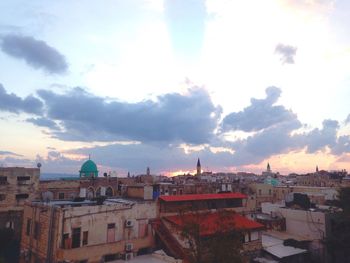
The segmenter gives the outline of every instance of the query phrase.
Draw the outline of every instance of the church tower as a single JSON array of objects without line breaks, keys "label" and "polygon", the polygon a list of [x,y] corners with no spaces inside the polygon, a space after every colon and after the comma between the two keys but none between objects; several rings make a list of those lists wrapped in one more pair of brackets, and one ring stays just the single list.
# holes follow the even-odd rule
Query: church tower
[{"label": "church tower", "polygon": [[201,167],[200,160],[198,157],[197,166],[197,176],[201,174]]}]

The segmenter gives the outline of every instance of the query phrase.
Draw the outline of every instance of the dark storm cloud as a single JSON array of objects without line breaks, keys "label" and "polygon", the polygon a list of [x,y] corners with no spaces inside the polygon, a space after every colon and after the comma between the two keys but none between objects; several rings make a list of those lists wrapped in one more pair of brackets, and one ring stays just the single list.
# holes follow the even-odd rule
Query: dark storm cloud
[{"label": "dark storm cloud", "polygon": [[223,120],[222,125],[223,131],[228,131],[241,130],[246,132],[257,131],[264,129],[282,122],[288,122],[297,120],[297,117],[292,111],[288,110],[283,106],[275,106],[272,104],[276,103],[281,94],[281,90],[276,87],[270,87],[266,89],[266,99],[251,99],[251,104],[242,111],[238,112],[234,112],[227,115]]},{"label": "dark storm cloud", "polygon": [[8,55],[18,59],[22,59],[29,65],[34,68],[38,69],[42,69],[51,74],[59,74],[64,73],[68,70],[68,65],[64,56],[61,54],[54,48],[50,46],[44,41],[34,39],[33,37],[17,35],[4,35],[0,40],[0,46],[2,51]]},{"label": "dark storm cloud", "polygon": [[303,140],[305,140],[305,144],[307,145],[307,150],[309,153],[313,153],[324,148],[326,146],[330,147],[331,148],[335,147],[337,143],[337,132],[339,128],[339,124],[338,121],[332,120],[324,120],[322,129],[317,128],[313,130],[307,134],[305,134]]},{"label": "dark storm cloud", "polygon": [[324,151],[327,147],[334,154],[339,154],[350,151],[350,136],[337,136],[340,127],[338,122],[334,120],[324,120],[322,128],[316,128],[308,132],[292,134],[303,126],[296,116],[291,110],[287,110],[282,106],[274,106],[280,96],[281,90],[275,87],[271,87],[266,90],[267,95],[265,99],[251,99],[251,104],[242,111],[231,113],[224,118],[222,125],[222,132],[227,132],[239,130],[247,132],[255,132],[254,134],[245,139],[237,140],[232,143],[226,143],[226,145],[232,148],[235,152],[232,157],[232,165],[242,165],[258,163],[276,154],[284,154],[294,150],[300,150],[305,149],[309,153],[314,153],[318,151]]},{"label": "dark storm cloud", "polygon": [[7,92],[2,85],[1,83],[0,86],[0,111],[7,111],[19,114],[18,113],[22,112],[36,114],[38,115],[42,113],[43,103],[38,99],[32,96],[27,96],[27,97],[23,99],[12,93],[7,93]]},{"label": "dark storm cloud", "polygon": [[161,171],[169,171],[179,169],[179,168],[183,169],[194,170],[198,157],[200,157],[204,167],[211,165],[223,170],[226,166],[231,165],[230,159],[233,155],[227,152],[217,153],[212,153],[208,146],[197,152],[193,152],[186,154],[183,149],[173,145],[159,146],[152,144],[132,144],[130,145],[114,144],[103,146],[99,146],[92,148],[83,148],[70,151],[72,153],[87,155],[90,154],[93,156],[93,160],[99,164],[104,166],[113,167],[129,171],[133,174],[143,173],[146,171],[146,167],[150,167],[152,172],[158,173]]},{"label": "dark storm cloud", "polygon": [[202,47],[205,30],[205,24],[207,16],[205,1],[201,0],[164,0],[164,8],[167,24],[169,29],[172,42],[174,48],[177,53],[184,56],[190,57],[198,55]]},{"label": "dark storm cloud", "polygon": [[38,94],[45,102],[47,109],[47,115],[49,119],[60,121],[61,125],[65,128],[65,132],[56,132],[54,135],[63,140],[101,140],[110,141],[120,139],[124,139],[141,141],[168,142],[184,142],[197,144],[209,142],[212,137],[221,113],[221,108],[214,106],[209,95],[204,89],[196,88],[190,89],[187,95],[183,95],[176,93],[172,93],[158,96],[156,101],[149,100],[136,103],[130,103],[115,101],[109,101],[104,98],[98,97],[88,93],[80,88],[76,88],[66,94],[59,94],[46,90],[39,90]]},{"label": "dark storm cloud", "polygon": [[37,126],[41,127],[45,127],[49,128],[53,130],[60,130],[60,129],[56,123],[50,119],[43,117],[39,117],[41,118],[30,118],[26,119],[26,121],[31,123]]},{"label": "dark storm cloud", "polygon": [[35,167],[35,163],[33,160],[22,158],[10,157],[6,157],[4,158],[0,158],[0,166],[10,167],[13,166],[20,167],[18,166],[31,167]]},{"label": "dark storm cloud", "polygon": [[276,46],[275,51],[279,56],[280,54],[280,59],[283,65],[284,64],[293,64],[295,63],[294,58],[296,54],[297,50],[297,48],[290,45],[285,45],[280,43]]}]

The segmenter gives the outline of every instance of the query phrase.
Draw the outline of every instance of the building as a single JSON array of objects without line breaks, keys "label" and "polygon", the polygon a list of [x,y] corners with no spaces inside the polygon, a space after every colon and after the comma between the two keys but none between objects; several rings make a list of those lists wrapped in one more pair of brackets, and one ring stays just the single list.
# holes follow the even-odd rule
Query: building
[{"label": "building", "polygon": [[255,210],[261,207],[261,203],[266,202],[272,202],[274,199],[274,189],[273,185],[269,184],[261,183],[254,183],[249,185],[250,193],[251,193],[248,200],[249,207],[248,207],[250,211]]},{"label": "building", "polygon": [[159,206],[159,213],[161,217],[163,216],[176,215],[180,212],[207,211],[219,209],[229,209],[233,210],[237,212],[243,212],[246,202],[247,196],[243,194],[239,193],[221,193],[219,194],[193,194],[170,196],[161,196],[158,198]]},{"label": "building", "polygon": [[[84,162],[79,172],[80,176],[78,177],[67,178],[55,180],[42,180],[39,184],[38,199],[44,200],[48,198],[51,200],[71,200],[77,197],[89,198],[93,198],[101,196],[105,196],[109,197],[121,195],[121,184],[124,182],[116,177],[106,176],[102,177],[98,177],[97,165],[90,159]],[[131,178],[124,178],[125,180],[129,180]]]},{"label": "building", "polygon": [[14,231],[15,237],[18,241],[20,238],[22,224],[23,208],[25,201],[34,200],[36,197],[38,189],[40,173],[40,168],[8,167],[0,167],[0,228],[10,228]]},{"label": "building", "polygon": [[339,210],[335,208],[324,206],[317,206],[313,208],[308,208],[308,202],[300,202],[297,205],[294,200],[294,204],[288,204],[288,206],[282,204],[262,203],[262,212],[265,214],[281,217],[285,219],[285,231],[274,233],[279,233],[279,237],[284,236],[284,239],[292,242],[295,247],[303,248],[308,250],[312,259],[316,262],[328,262],[328,253],[325,244],[325,240],[331,236],[332,236],[332,222],[339,216]]},{"label": "building", "polygon": [[188,240],[182,236],[182,232],[188,225],[186,227],[187,221],[189,225],[194,223],[199,225],[199,239],[207,240],[214,236],[218,233],[222,233],[226,231],[231,231],[235,229],[240,232],[243,248],[242,254],[247,256],[247,260],[251,256],[259,254],[262,247],[261,239],[262,235],[261,231],[265,228],[263,225],[236,213],[229,214],[225,216],[221,216],[219,211],[212,211],[214,212],[198,213],[191,213],[183,215],[178,215],[163,217],[161,222],[158,223],[163,225],[157,227],[156,231],[165,241],[164,234],[158,229],[165,228],[171,234],[174,240],[172,243],[168,243],[168,247],[171,246],[170,250],[177,246],[181,253],[176,255],[185,258],[191,248],[189,247]]},{"label": "building", "polygon": [[90,156],[88,160],[83,164],[79,173],[80,178],[97,178],[98,176],[98,172],[96,164],[91,160],[90,161]]},{"label": "building", "polygon": [[297,181],[297,185],[306,186],[328,187],[340,187],[342,184],[343,178],[345,178],[347,174],[348,173],[344,170],[338,171],[332,171],[330,172],[323,170],[314,173],[302,175],[297,176],[296,181]]},{"label": "building", "polygon": [[130,259],[137,255],[149,253],[155,247],[150,222],[157,217],[156,202],[132,201],[124,199],[101,199],[96,201],[85,200],[71,201],[60,200],[48,202],[35,201],[25,205],[24,210],[21,246],[21,255],[20,262],[113,262],[118,259]]},{"label": "building", "polygon": [[181,236],[182,223],[189,218],[197,218],[199,227],[201,230],[201,238],[210,239],[218,230],[216,227],[227,225],[221,221],[220,212],[225,211],[232,212],[226,219],[236,227],[236,229],[242,231],[243,253],[248,257],[259,254],[261,247],[261,230],[265,227],[261,224],[251,220],[239,214],[245,209],[247,195],[239,193],[217,193],[215,194],[194,194],[171,196],[161,196],[158,198],[159,206],[159,219],[154,223],[154,227],[156,234],[157,245],[166,251],[171,255],[177,258],[182,258],[186,262],[189,249],[188,244]]}]

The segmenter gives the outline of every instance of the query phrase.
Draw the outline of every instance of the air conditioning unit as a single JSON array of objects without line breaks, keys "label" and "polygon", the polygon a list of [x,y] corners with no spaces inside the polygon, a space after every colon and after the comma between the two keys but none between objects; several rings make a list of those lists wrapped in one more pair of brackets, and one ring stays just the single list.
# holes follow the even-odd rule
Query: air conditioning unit
[{"label": "air conditioning unit", "polygon": [[134,223],[133,220],[129,220],[131,219],[125,221],[125,227],[133,227]]},{"label": "air conditioning unit", "polygon": [[125,246],[125,250],[128,251],[132,251],[133,249],[133,244],[131,243],[126,243]]},{"label": "air conditioning unit", "polygon": [[124,257],[124,260],[127,261],[134,259],[133,258],[133,253],[126,253]]}]

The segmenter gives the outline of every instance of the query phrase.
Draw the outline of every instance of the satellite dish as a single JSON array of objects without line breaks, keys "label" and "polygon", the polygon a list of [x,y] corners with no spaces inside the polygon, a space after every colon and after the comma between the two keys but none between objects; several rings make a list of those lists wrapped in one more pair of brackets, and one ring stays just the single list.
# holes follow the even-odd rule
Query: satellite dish
[{"label": "satellite dish", "polygon": [[41,163],[37,163],[37,168],[39,168],[43,165]]},{"label": "satellite dish", "polygon": [[48,203],[49,202],[52,200],[53,200],[53,196],[54,196],[52,192],[48,191],[42,193],[42,197],[43,201]]}]

